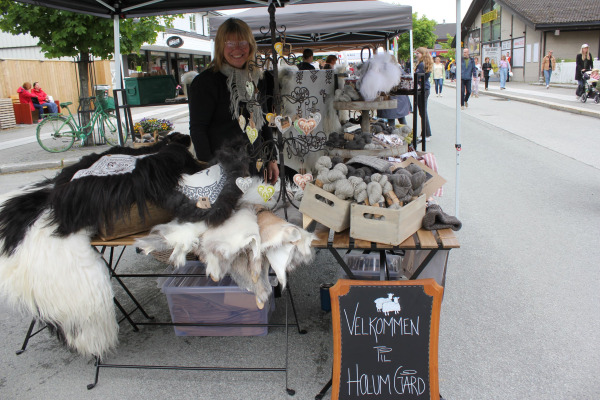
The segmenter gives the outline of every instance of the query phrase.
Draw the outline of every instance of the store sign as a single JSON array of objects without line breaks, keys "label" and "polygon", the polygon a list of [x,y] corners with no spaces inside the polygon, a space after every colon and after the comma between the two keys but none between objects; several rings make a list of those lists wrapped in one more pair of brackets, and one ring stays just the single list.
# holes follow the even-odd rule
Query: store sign
[{"label": "store sign", "polygon": [[432,279],[405,281],[363,281],[339,280],[330,290],[333,330],[334,356],[331,400],[379,399],[410,399],[439,400],[438,363],[439,319],[443,288]]},{"label": "store sign", "polygon": [[523,37],[519,38],[513,39],[513,47],[516,48],[520,48],[525,46],[525,39],[526,38]]},{"label": "store sign", "polygon": [[482,14],[481,22],[482,24],[485,23],[495,20],[498,18],[498,14],[497,10],[493,10],[483,15]]},{"label": "store sign", "polygon": [[182,38],[178,36],[172,36],[168,38],[167,38],[166,42],[168,47],[174,48],[178,48],[182,46],[184,42]]}]

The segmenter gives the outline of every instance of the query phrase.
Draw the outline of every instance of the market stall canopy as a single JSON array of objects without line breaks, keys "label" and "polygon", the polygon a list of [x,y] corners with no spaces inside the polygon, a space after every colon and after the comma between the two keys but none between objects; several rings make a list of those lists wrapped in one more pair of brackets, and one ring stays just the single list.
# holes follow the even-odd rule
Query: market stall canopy
[{"label": "market stall canopy", "polygon": [[[379,1],[342,1],[330,3],[286,5],[276,10],[275,17],[277,27],[285,37],[285,43],[296,47],[317,49],[327,47],[330,51],[334,46],[339,48],[345,45],[361,45],[369,43],[383,42],[401,33],[412,29],[412,6],[393,5]],[[264,32],[268,30],[269,22],[269,14],[263,9],[252,9],[230,16],[211,16],[209,19],[211,39],[215,37],[218,27],[227,19],[233,16],[246,22],[251,28],[259,46],[268,46],[271,42],[270,36],[265,36]]]},{"label": "market stall canopy", "polygon": [[[16,0],[20,2],[45,7],[109,18],[115,15],[131,18],[147,16],[173,14],[246,8],[255,7],[265,7],[269,5],[269,0],[118,0],[114,1],[106,0],[43,0]],[[298,0],[274,0],[275,6],[282,6],[291,2],[297,3]],[[331,2],[337,0],[300,0],[304,4]]]}]

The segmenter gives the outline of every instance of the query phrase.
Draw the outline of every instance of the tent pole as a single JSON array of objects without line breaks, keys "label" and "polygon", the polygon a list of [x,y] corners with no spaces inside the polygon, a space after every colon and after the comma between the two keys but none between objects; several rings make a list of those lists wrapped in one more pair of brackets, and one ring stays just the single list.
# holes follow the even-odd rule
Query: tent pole
[{"label": "tent pole", "polygon": [[456,158],[456,168],[455,191],[455,216],[459,218],[459,202],[460,198],[459,194],[460,172],[460,159],[461,143],[460,139],[461,135],[461,110],[460,106],[461,102],[462,85],[461,78],[462,63],[461,30],[461,0],[456,0],[456,45],[455,49],[456,71],[457,76],[456,83],[456,140],[455,144]]},{"label": "tent pole", "polygon": [[414,58],[413,39],[413,30],[411,29],[409,33],[411,34],[409,35],[410,41],[410,59],[411,71],[411,75],[414,71]]},{"label": "tent pole", "polygon": [[[120,26],[119,17],[118,13],[113,15],[114,27],[114,42],[115,74],[115,89],[122,89],[121,68],[122,63],[120,49]],[[118,96],[118,104],[123,104],[120,90],[113,95]],[[119,146],[124,146],[123,139],[120,129],[119,128]],[[120,125],[120,121],[117,123]]]}]

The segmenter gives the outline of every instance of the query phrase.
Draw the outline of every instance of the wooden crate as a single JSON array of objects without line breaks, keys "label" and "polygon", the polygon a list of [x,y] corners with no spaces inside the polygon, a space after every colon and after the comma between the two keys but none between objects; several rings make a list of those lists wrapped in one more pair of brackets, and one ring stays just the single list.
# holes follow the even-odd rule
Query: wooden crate
[{"label": "wooden crate", "polygon": [[6,129],[11,128],[16,126],[15,114],[13,109],[12,100],[9,98],[0,99],[0,129]]},{"label": "wooden crate", "polygon": [[337,232],[341,232],[350,226],[350,201],[343,200],[311,183],[307,183],[304,192],[303,198],[300,205],[299,210],[304,216],[316,221]]},{"label": "wooden crate", "polygon": [[101,240],[106,241],[131,235],[150,230],[153,226],[171,221],[173,219],[173,215],[167,211],[153,204],[148,204],[148,212],[142,222],[137,205],[133,205],[130,211],[129,215],[125,215],[121,218],[113,222],[113,228],[109,231],[106,226],[103,226],[99,229],[98,236]]},{"label": "wooden crate", "polygon": [[[350,229],[350,236],[357,239],[393,245],[398,245],[419,230],[422,226],[422,220],[425,214],[426,206],[426,196],[423,194],[416,199],[398,210],[355,204],[351,204]],[[384,217],[381,219],[370,219],[365,217],[365,213]]]}]

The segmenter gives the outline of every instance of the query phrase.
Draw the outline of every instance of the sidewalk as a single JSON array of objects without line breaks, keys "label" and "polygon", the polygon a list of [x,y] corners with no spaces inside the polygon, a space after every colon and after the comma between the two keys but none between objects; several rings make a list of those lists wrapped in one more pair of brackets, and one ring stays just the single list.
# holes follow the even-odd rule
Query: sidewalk
[{"label": "sidewalk", "polygon": [[[479,85],[479,94],[505,98],[515,101],[524,102],[562,111],[599,118],[600,118],[600,104],[596,104],[593,99],[588,99],[586,103],[582,103],[575,95],[576,85],[567,85],[563,84],[553,85],[551,84],[549,89],[546,89],[545,85],[524,83],[522,82],[507,82],[505,90],[500,90],[499,82],[490,82],[488,86],[489,90],[484,91],[484,83],[482,80]],[[456,83],[445,82],[444,86],[456,88]],[[435,90],[432,83],[430,96],[435,96]]]},{"label": "sidewalk", "polygon": [[[43,150],[37,142],[36,135],[37,124],[28,125],[20,124],[13,128],[0,131],[0,174],[32,171],[42,169],[60,168],[75,163],[82,157],[88,154],[102,152],[108,149],[109,145],[74,147],[63,153],[51,153]],[[189,112],[187,104],[132,108],[133,123],[147,117],[158,117],[171,120],[175,126],[175,130],[184,133],[189,133],[189,122],[188,118]]]}]

